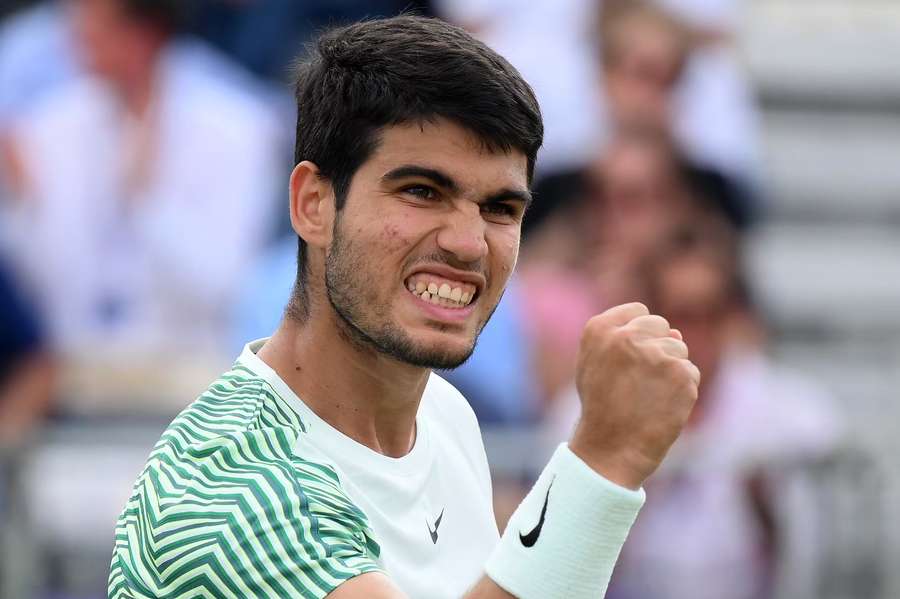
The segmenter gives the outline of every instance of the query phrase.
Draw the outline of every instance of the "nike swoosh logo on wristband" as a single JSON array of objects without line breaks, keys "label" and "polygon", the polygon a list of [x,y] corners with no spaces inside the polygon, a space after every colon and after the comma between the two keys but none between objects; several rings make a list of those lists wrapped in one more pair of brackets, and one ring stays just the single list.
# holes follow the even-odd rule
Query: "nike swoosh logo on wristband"
[{"label": "nike swoosh logo on wristband", "polygon": [[553,479],[548,487],[545,499],[540,515],[539,520],[535,528],[525,534],[519,533],[520,540],[523,546],[529,548],[535,545],[540,535],[545,519],[549,498],[550,489],[552,489]]}]

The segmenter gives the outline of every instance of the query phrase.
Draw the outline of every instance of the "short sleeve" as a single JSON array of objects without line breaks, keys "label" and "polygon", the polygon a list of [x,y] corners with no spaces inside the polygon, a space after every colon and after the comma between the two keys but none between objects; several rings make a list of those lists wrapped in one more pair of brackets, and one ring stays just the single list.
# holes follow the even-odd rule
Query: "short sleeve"
[{"label": "short sleeve", "polygon": [[283,429],[253,430],[192,444],[185,431],[202,431],[202,412],[194,410],[192,427],[170,429],[158,444],[118,522],[109,582],[109,596],[116,599],[155,597],[236,597],[323,598],[345,581],[361,573],[381,570],[376,561],[379,551],[364,514],[347,498],[333,469],[327,465],[305,461],[289,453],[295,437]]}]

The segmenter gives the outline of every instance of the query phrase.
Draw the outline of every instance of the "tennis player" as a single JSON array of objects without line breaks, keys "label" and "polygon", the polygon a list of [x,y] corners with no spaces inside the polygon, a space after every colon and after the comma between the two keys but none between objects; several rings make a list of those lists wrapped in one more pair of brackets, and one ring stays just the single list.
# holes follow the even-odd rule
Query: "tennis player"
[{"label": "tennis player", "polygon": [[699,376],[678,333],[639,303],[616,307],[586,323],[576,376],[584,412],[570,442],[559,447],[500,539],[493,516],[489,472],[478,424],[464,397],[430,369],[456,367],[468,358],[516,263],[523,214],[531,200],[529,187],[544,128],[533,92],[509,63],[460,29],[437,20],[406,16],[355,24],[324,33],[299,71],[296,87],[298,113],[295,164],[290,181],[290,217],[299,239],[297,282],[281,325],[270,338],[248,344],[233,366],[172,423],[154,449],[117,524],[109,587],[110,597],[242,597],[360,599],[583,599],[602,597],[623,542],[644,500],[642,481],[655,470],[681,429],[696,397]]}]

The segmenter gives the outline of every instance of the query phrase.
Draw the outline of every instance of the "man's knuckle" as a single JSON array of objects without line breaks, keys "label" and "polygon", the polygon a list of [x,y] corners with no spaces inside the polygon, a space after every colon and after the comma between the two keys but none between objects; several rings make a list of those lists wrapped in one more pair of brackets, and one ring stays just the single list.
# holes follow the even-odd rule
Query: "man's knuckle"
[{"label": "man's knuckle", "polygon": [[633,302],[629,304],[634,310],[634,311],[645,315],[650,314],[650,310],[644,303],[640,302]]},{"label": "man's knuckle", "polygon": [[654,326],[669,328],[671,327],[667,319],[659,315],[652,314],[647,317],[651,322]]},{"label": "man's knuckle", "polygon": [[615,331],[610,340],[610,344],[617,351],[624,355],[629,356],[629,361],[639,363],[648,360],[647,352],[652,349],[640,342],[640,337],[633,331],[625,328]]},{"label": "man's knuckle", "polygon": [[688,389],[688,393],[687,398],[692,406],[698,400],[699,396],[699,390],[697,385],[692,383]]},{"label": "man's knuckle", "polygon": [[681,385],[682,392],[692,403],[697,400],[699,392],[699,387],[696,379],[692,376],[687,376]]},{"label": "man's knuckle", "polygon": [[652,344],[648,350],[648,354],[655,360],[655,365],[662,369],[666,375],[670,379],[679,377],[678,358],[673,356],[661,345]]},{"label": "man's knuckle", "polygon": [[587,322],[584,328],[584,336],[593,337],[602,336],[605,331],[609,329],[609,325],[606,319],[601,314],[590,318]]},{"label": "man's knuckle", "polygon": [[685,345],[677,340],[670,338],[662,338],[658,340],[659,345],[669,354],[680,359],[685,357],[687,352]]},{"label": "man's knuckle", "polygon": [[697,385],[693,376],[688,369],[681,364],[676,368],[678,385],[682,389],[691,389],[696,388]]},{"label": "man's knuckle", "polygon": [[611,345],[617,345],[626,341],[630,336],[630,332],[627,327],[623,326],[624,327],[615,327],[603,330],[601,336]]}]

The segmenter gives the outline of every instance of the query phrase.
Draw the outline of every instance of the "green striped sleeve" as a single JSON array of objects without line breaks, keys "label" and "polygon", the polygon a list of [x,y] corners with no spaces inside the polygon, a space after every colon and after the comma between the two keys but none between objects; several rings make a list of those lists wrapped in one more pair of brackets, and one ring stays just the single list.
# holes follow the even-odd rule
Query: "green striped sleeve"
[{"label": "green striped sleeve", "polygon": [[344,581],[363,572],[380,570],[376,562],[379,550],[365,516],[342,491],[339,478],[329,465],[307,461],[293,452],[302,424],[288,421],[293,416],[262,385],[248,385],[240,379],[217,389],[216,384],[169,427],[152,453],[117,523],[108,594],[115,599],[157,597],[292,597],[316,599],[324,597]]}]

